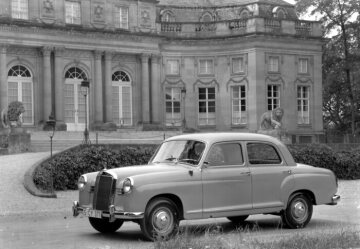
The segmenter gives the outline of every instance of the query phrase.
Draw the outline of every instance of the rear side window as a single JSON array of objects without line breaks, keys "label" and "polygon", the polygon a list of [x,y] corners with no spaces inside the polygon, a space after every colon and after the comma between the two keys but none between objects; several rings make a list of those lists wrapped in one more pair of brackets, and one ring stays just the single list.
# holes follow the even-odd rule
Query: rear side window
[{"label": "rear side window", "polygon": [[207,161],[209,166],[230,165],[242,165],[244,161],[243,158],[241,147],[241,145],[237,143],[223,143],[219,144],[216,144],[212,146],[208,154],[206,161]]},{"label": "rear side window", "polygon": [[247,150],[249,161],[249,163],[254,165],[257,164],[281,164],[282,160],[274,146],[268,144],[262,143],[248,143],[247,146]]}]

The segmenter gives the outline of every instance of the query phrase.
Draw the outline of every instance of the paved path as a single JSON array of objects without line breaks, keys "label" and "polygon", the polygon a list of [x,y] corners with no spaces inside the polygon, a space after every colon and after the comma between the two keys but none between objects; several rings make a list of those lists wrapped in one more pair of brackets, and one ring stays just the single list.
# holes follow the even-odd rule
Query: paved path
[{"label": "paved path", "polygon": [[40,213],[61,212],[61,213],[68,212],[71,214],[71,209],[72,201],[77,199],[77,191],[62,191],[57,193],[57,198],[43,198],[34,196],[27,192],[23,185],[24,175],[27,169],[37,162],[49,156],[49,152],[42,152],[40,153],[28,153],[13,155],[0,156],[0,216],[29,214]]}]

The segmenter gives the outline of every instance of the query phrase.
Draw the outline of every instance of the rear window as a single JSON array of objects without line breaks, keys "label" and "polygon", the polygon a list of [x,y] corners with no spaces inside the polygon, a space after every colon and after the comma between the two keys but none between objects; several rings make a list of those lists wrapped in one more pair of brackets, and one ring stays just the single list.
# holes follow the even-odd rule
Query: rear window
[{"label": "rear window", "polygon": [[281,164],[282,160],[274,146],[270,145],[271,144],[259,143],[247,143],[247,148],[249,163],[254,165],[257,164]]}]

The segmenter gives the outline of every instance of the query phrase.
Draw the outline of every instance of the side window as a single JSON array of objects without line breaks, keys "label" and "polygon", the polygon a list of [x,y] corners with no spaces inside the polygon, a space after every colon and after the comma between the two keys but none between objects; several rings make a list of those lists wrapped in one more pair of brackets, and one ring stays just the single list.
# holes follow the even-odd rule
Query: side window
[{"label": "side window", "polygon": [[208,154],[206,161],[207,161],[209,166],[230,165],[242,165],[244,161],[243,158],[241,147],[241,145],[237,143],[225,143],[221,144],[216,144],[212,146]]},{"label": "side window", "polygon": [[250,164],[281,164],[282,161],[281,158],[274,147],[271,145],[263,143],[249,143],[248,142],[247,147],[248,156]]}]

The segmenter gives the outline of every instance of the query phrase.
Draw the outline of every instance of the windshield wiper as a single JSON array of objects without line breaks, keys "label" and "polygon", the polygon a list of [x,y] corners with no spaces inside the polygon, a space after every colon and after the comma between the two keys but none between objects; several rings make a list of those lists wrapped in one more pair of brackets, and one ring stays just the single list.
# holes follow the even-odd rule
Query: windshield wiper
[{"label": "windshield wiper", "polygon": [[177,158],[172,156],[171,157],[164,159],[167,161],[177,161]]}]

